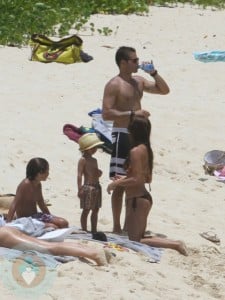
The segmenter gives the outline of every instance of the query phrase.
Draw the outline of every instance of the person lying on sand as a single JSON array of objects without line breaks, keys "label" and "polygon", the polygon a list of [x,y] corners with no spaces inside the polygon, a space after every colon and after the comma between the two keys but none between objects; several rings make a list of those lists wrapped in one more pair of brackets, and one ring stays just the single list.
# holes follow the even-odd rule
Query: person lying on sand
[{"label": "person lying on sand", "polygon": [[99,249],[77,242],[64,242],[50,242],[38,239],[34,237],[29,236],[15,228],[7,226],[0,227],[0,246],[7,248],[13,248],[19,250],[34,250],[43,253],[51,254],[57,256],[63,255],[70,256],[85,258],[89,259],[95,262],[99,266],[103,266],[108,264],[110,259],[110,254],[107,250],[103,249]]}]

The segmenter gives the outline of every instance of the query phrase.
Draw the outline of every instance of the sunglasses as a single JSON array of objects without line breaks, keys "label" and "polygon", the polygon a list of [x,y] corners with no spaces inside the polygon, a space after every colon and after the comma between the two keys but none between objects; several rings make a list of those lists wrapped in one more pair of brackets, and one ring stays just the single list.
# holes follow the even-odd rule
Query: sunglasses
[{"label": "sunglasses", "polygon": [[138,63],[139,62],[139,58],[134,58],[132,59],[128,59],[129,62],[129,60],[132,61],[134,63]]}]

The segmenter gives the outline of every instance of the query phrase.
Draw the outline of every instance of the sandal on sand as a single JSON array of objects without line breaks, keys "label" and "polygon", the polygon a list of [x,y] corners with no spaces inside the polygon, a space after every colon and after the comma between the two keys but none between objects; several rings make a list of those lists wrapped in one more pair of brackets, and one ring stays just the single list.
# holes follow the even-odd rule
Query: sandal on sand
[{"label": "sandal on sand", "polygon": [[220,243],[220,239],[219,238],[216,234],[211,231],[206,232],[200,233],[200,236],[214,243],[218,244]]}]

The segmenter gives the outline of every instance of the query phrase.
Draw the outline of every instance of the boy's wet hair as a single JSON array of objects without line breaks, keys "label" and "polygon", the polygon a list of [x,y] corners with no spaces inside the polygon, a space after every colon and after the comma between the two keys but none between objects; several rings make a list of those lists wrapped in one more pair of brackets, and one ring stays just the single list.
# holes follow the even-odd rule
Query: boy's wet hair
[{"label": "boy's wet hair", "polygon": [[34,180],[39,173],[44,173],[49,169],[49,165],[46,159],[37,157],[38,158],[32,158],[28,163],[26,169],[26,178],[28,178],[30,180]]}]

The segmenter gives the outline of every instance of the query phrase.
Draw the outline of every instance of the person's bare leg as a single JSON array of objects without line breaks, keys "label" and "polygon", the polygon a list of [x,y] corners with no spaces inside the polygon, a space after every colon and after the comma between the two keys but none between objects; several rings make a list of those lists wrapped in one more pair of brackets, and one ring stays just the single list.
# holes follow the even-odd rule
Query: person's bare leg
[{"label": "person's bare leg", "polygon": [[45,228],[49,228],[48,227],[55,229],[58,229],[59,227],[52,223],[45,223]]},{"label": "person's bare leg", "polygon": [[152,206],[152,202],[144,198],[136,198],[136,206],[135,210],[132,206],[132,199],[127,200],[127,213],[128,235],[130,240],[139,241],[144,244],[154,247],[161,248],[167,248],[175,250],[184,255],[187,256],[188,254],[186,246],[184,242],[177,240],[177,241],[165,238],[155,237],[147,237],[143,238],[146,227],[147,217]]},{"label": "person's bare leg", "polygon": [[139,241],[142,243],[148,245],[152,247],[163,248],[167,248],[172,249],[177,251],[181,254],[187,256],[188,254],[188,252],[185,243],[181,241],[177,240],[173,240],[165,238],[155,237],[152,237],[148,238],[143,238]]},{"label": "person's bare leg", "polygon": [[81,221],[81,226],[82,230],[87,231],[87,220],[90,210],[86,209],[83,209],[81,214],[80,223]]},{"label": "person's bare leg", "polygon": [[52,220],[50,221],[57,226],[59,228],[68,228],[69,224],[67,220],[63,218],[54,216]]},{"label": "person's bare leg", "polygon": [[[151,208],[151,204],[148,199],[142,198],[135,198],[131,199],[127,199],[127,220],[128,236],[130,240],[136,241],[140,241],[144,234],[146,228],[146,224],[148,215]],[[133,207],[134,203],[133,201],[135,201],[135,208]]]},{"label": "person's bare leg", "polygon": [[120,217],[122,209],[122,203],[124,191],[124,188],[118,187],[115,188],[112,194],[111,201],[112,208],[113,222],[113,232],[116,233],[120,233],[122,232],[120,222]]},{"label": "person's bare leg", "polygon": [[93,233],[97,232],[97,227],[98,217],[98,213],[99,209],[94,209],[93,211],[92,209],[91,218],[91,232]]},{"label": "person's bare leg", "polygon": [[0,228],[0,246],[10,248],[21,250],[35,250],[42,253],[49,253],[55,255],[65,255],[77,257],[81,257],[89,259],[94,261],[97,265],[101,266],[103,265],[107,265],[108,254],[106,255],[103,249],[97,249],[87,245],[77,242],[49,242],[37,239],[37,238],[27,235],[12,227],[5,226]]},{"label": "person's bare leg", "polygon": [[90,246],[75,242],[60,242],[56,243],[50,243],[50,245],[48,245],[48,250],[51,254],[56,255],[64,255],[87,258],[94,261],[98,266],[100,266],[107,265],[108,261],[107,260],[109,259],[107,255],[109,254],[104,252],[104,249],[98,249]]}]

